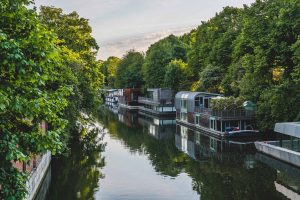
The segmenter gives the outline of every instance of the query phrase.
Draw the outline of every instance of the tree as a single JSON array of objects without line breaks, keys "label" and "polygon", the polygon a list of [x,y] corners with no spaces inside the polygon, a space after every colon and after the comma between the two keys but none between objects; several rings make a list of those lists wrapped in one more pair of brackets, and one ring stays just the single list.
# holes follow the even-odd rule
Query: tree
[{"label": "tree", "polygon": [[[226,82],[222,82],[224,76],[232,61],[231,55],[233,50],[233,43],[240,32],[241,21],[241,17],[242,9],[235,8],[231,7],[226,7],[214,17],[207,22],[203,22],[197,29],[192,31],[190,36],[191,40],[191,49],[188,53],[188,63],[189,67],[192,72],[193,76],[191,80],[195,82],[202,78],[198,77],[200,76],[202,71],[210,71],[214,65],[213,70],[219,69],[217,73],[221,78],[214,82],[215,86],[213,87],[219,92],[223,92]],[[200,89],[206,89],[205,87]]]},{"label": "tree", "polygon": [[[241,33],[236,39],[233,54],[233,63],[240,63],[245,72],[238,85],[241,95],[257,103],[258,107],[258,120],[260,123],[260,127],[264,130],[273,128],[275,122],[286,121],[295,121],[299,112],[294,112],[298,110],[297,96],[298,92],[297,86],[297,78],[292,74],[297,74],[297,67],[300,61],[296,58],[298,54],[297,41],[299,37],[300,31],[298,24],[300,20],[300,2],[296,0],[270,0],[268,1],[258,1],[250,7],[244,7],[243,21]],[[283,72],[279,77],[274,75],[279,71]]]},{"label": "tree", "polygon": [[144,62],[144,58],[142,54],[138,52],[136,52],[132,50],[127,53],[122,59],[120,63],[117,67],[116,72],[115,86],[119,88],[140,88],[144,83],[141,70]]},{"label": "tree", "polygon": [[187,65],[186,63],[185,63],[181,60],[172,60],[166,67],[166,71],[164,79],[164,87],[169,88],[171,88],[175,93],[181,90],[185,90],[189,88],[188,78],[189,76]]},{"label": "tree", "polygon": [[70,103],[65,113],[70,122],[69,128],[75,127],[74,125],[80,112],[83,110],[94,110],[98,104],[98,99],[97,97],[99,90],[103,84],[103,75],[100,70],[100,65],[96,60],[96,55],[99,48],[95,40],[91,35],[92,29],[88,23],[87,19],[82,18],[75,12],[64,14],[62,9],[59,8],[42,6],[40,9],[39,17],[42,23],[44,24],[56,34],[60,40],[59,45],[63,51],[62,55],[64,63],[75,77],[70,84],[74,86],[74,93],[69,99]]},{"label": "tree", "polygon": [[224,72],[224,70],[219,66],[207,65],[200,73],[200,90],[203,91],[213,92],[214,93],[223,92],[219,87],[221,86],[219,85],[222,80]]},{"label": "tree", "polygon": [[176,59],[180,59],[184,61],[187,61],[186,54],[187,45],[182,42],[174,35],[170,35],[170,36],[150,46],[146,53],[145,61],[143,67],[143,74],[145,81],[146,87],[163,87],[164,83],[164,79],[166,71],[166,67],[170,62],[171,60]]},{"label": "tree", "polygon": [[[0,86],[0,182],[0,196],[4,199],[24,199],[26,192],[26,174],[18,171],[12,167],[12,161],[17,161],[26,162],[34,154],[43,153],[48,150],[54,154],[62,152],[65,144],[61,141],[66,124],[66,120],[61,115],[68,104],[67,98],[72,91],[72,87],[62,83],[68,82],[60,72],[68,71],[63,64],[60,55],[62,51],[57,45],[58,41],[57,37],[47,30],[45,26],[40,23],[34,10],[28,8],[31,2],[26,0],[11,1],[3,0],[0,4]],[[42,120],[48,121],[49,129],[46,135],[41,129],[39,125]]]},{"label": "tree", "polygon": [[121,61],[122,60],[116,57],[109,57],[108,59],[101,64],[100,71],[103,73],[104,77],[104,85],[110,87],[115,87],[116,77],[116,73],[117,67]]}]

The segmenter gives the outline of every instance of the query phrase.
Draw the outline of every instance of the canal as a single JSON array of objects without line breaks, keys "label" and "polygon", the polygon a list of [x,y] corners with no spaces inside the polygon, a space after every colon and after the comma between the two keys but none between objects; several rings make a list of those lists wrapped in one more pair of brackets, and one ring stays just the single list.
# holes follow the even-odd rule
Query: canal
[{"label": "canal", "polygon": [[98,133],[93,133],[83,141],[73,143],[69,154],[60,158],[53,159],[47,176],[36,199],[58,200],[89,199],[114,200],[124,200],[159,199],[167,200],[222,199],[292,199],[299,198],[300,186],[300,173],[299,169],[255,152],[253,144],[248,141],[221,141],[177,125],[173,118],[159,118],[123,111],[119,113],[113,113],[104,108],[99,115],[99,121],[103,127],[100,133],[105,135],[99,142]]}]

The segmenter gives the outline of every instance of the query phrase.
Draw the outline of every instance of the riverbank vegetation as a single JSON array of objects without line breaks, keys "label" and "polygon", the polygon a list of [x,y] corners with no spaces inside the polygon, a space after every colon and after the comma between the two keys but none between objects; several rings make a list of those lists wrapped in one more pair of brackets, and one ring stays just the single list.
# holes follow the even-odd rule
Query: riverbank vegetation
[{"label": "riverbank vegetation", "polygon": [[[72,130],[80,113],[95,109],[97,105],[97,94],[103,82],[103,76],[100,71],[99,64],[96,60],[96,54],[99,47],[91,34],[92,30],[86,19],[79,17],[77,13],[64,14],[61,9],[42,7],[39,13],[33,8],[33,2],[29,0],[19,0],[15,1],[3,0],[0,5],[0,102],[0,199],[23,199],[26,194],[26,178],[29,174],[20,171],[13,167],[13,161],[27,163],[34,155],[50,151],[54,154],[60,154],[66,151],[69,139],[76,136]],[[40,125],[44,120],[48,125],[47,134],[43,131]]]},{"label": "riverbank vegetation", "polygon": [[[143,83],[142,88],[155,87],[170,87],[176,92],[181,90],[204,91],[219,93],[229,96],[241,97],[257,104],[257,122],[262,131],[273,129],[274,123],[279,122],[300,120],[300,26],[300,2],[296,0],[262,0],[241,8],[226,7],[214,17],[200,25],[189,33],[178,37],[171,35],[151,45],[144,55],[144,61],[139,67],[142,73],[142,78],[138,83]],[[129,69],[138,62],[131,56],[138,53],[131,50],[119,61],[107,68],[105,64],[100,70],[118,72],[118,76],[131,80],[130,76],[124,68]],[[122,88],[136,86],[116,81],[106,83],[106,86]],[[111,73],[103,74],[109,77]],[[143,60],[139,57],[139,63]]]},{"label": "riverbank vegetation", "polygon": [[[261,130],[272,129],[275,122],[300,120],[300,2],[296,0],[263,0],[242,8],[226,7],[218,14],[189,33],[179,37],[172,35],[151,45],[145,54],[133,51],[128,52],[122,59],[112,57],[105,61],[96,61],[96,55],[99,47],[91,34],[92,30],[87,19],[82,18],[75,12],[65,14],[61,9],[50,7],[42,7],[39,12],[33,7],[33,0],[1,0],[0,5],[0,153],[0,199],[23,199],[26,194],[26,174],[13,167],[12,161],[28,162],[32,156],[49,150],[54,154],[62,154],[67,148],[69,139],[76,136],[72,130],[81,112],[94,111],[99,103],[97,95],[101,86],[122,88],[129,87],[169,87],[175,91],[186,90],[215,92],[246,99],[255,102],[257,106],[257,121]],[[39,125],[44,121],[48,123],[48,130],[45,134]]]}]

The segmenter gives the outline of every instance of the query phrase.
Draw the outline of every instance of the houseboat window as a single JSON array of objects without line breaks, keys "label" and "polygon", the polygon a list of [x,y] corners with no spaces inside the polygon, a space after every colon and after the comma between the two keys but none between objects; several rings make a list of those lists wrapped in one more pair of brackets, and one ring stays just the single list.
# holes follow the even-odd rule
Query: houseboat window
[{"label": "houseboat window", "polygon": [[205,98],[204,101],[204,106],[205,108],[209,108],[209,98]]},{"label": "houseboat window", "polygon": [[203,97],[196,97],[195,100],[195,107],[203,107]]},{"label": "houseboat window", "polygon": [[186,99],[182,99],[181,102],[181,108],[182,108],[186,109],[187,107],[187,100]]}]

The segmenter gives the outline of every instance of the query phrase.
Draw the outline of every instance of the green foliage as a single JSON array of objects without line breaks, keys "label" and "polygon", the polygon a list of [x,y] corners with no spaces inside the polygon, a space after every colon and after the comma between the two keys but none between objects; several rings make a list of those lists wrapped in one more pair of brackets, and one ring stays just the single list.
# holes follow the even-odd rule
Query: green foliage
[{"label": "green foliage", "polygon": [[[199,70],[201,73],[204,69],[208,72],[212,70],[214,71],[218,70],[218,76],[223,76],[227,70],[231,63],[231,54],[233,46],[233,43],[240,31],[240,25],[241,21],[240,18],[241,9],[229,7],[225,7],[223,11],[219,13],[213,18],[206,22],[202,22],[202,26],[201,24],[194,33],[194,31],[191,32],[191,49],[188,53],[188,63],[190,68],[194,75],[192,79],[194,81],[201,79],[203,79],[203,75],[199,77]],[[219,88],[221,83],[222,79],[218,78],[218,80],[205,80],[203,87],[203,89],[211,89],[211,85],[215,85],[214,88]]]},{"label": "green foliage", "polygon": [[117,67],[121,61],[122,60],[116,57],[110,57],[100,65],[100,70],[104,76],[104,85],[112,88],[115,87],[116,87],[116,73]]},{"label": "green foliage", "polygon": [[229,97],[215,98],[211,100],[211,106],[212,110],[234,110],[243,108],[243,104],[245,101],[246,100],[242,97],[237,97],[237,98],[230,96],[232,97]]},{"label": "green foliage", "polygon": [[[49,151],[53,154],[59,154],[65,151],[70,134],[66,129],[69,120],[69,128],[74,126],[80,111],[89,108],[94,108],[97,93],[103,82],[103,76],[95,57],[98,47],[91,35],[91,29],[86,19],[81,18],[74,12],[67,15],[63,14],[61,9],[42,7],[39,17],[34,9],[29,9],[32,2],[24,0],[12,1],[5,0],[0,3],[0,104],[0,170],[0,197],[4,199],[23,199],[27,193],[25,185],[27,174],[19,171],[12,166],[12,161],[27,162],[31,156]],[[47,121],[49,130],[44,134],[39,125],[42,120]]]},{"label": "green foliage", "polygon": [[[1,171],[0,176],[1,184],[0,197],[6,199],[22,199],[26,193],[25,183],[26,179],[24,174],[13,169],[11,161],[17,161],[26,162],[32,154],[42,153],[48,150],[54,154],[62,152],[66,145],[62,142],[63,132],[67,122],[63,117],[63,112],[68,104],[67,97],[72,93],[72,86],[67,85],[60,73],[66,70],[58,53],[62,50],[56,45],[58,41],[56,36],[51,33],[45,26],[40,23],[34,10],[27,9],[28,1],[2,1],[0,5],[1,14],[0,21],[0,93],[0,161],[1,159],[0,167]],[[44,119],[49,125],[49,133],[45,134],[39,127],[39,123]]]},{"label": "green foliage", "polygon": [[218,66],[208,65],[200,73],[200,90],[203,91],[214,92],[212,93],[222,92],[219,88],[219,84],[221,81],[223,77],[222,68]]},{"label": "green foliage", "polygon": [[120,88],[140,88],[144,83],[142,75],[142,66],[144,62],[144,58],[142,54],[138,52],[133,51],[129,51],[123,58],[119,64],[116,69],[115,83],[115,87]]},{"label": "green foliage", "polygon": [[40,10],[39,17],[42,22],[58,36],[59,40],[59,45],[62,49],[61,54],[64,65],[68,67],[68,71],[62,74],[68,82],[67,84],[73,85],[74,89],[74,94],[67,99],[70,103],[64,114],[65,114],[70,122],[69,130],[73,128],[80,112],[84,109],[94,110],[98,106],[97,97],[99,90],[103,84],[103,75],[101,72],[101,63],[96,61],[96,53],[99,48],[95,40],[91,34],[92,30],[87,19],[82,18],[75,12],[68,14],[63,13],[62,9],[58,8],[42,6]]},{"label": "green foliage", "polygon": [[186,52],[187,46],[176,37],[174,35],[170,35],[170,36],[152,45],[151,46],[146,53],[145,61],[143,67],[143,73],[145,82],[147,87],[163,87],[164,83],[164,79],[167,65],[174,59],[180,59],[184,61],[187,60],[186,56]]},{"label": "green foliage", "polygon": [[167,88],[171,88],[175,93],[188,87],[187,85],[189,84],[188,80],[189,74],[187,66],[188,65],[181,60],[172,60],[166,67],[166,71],[164,79],[164,86]]}]

